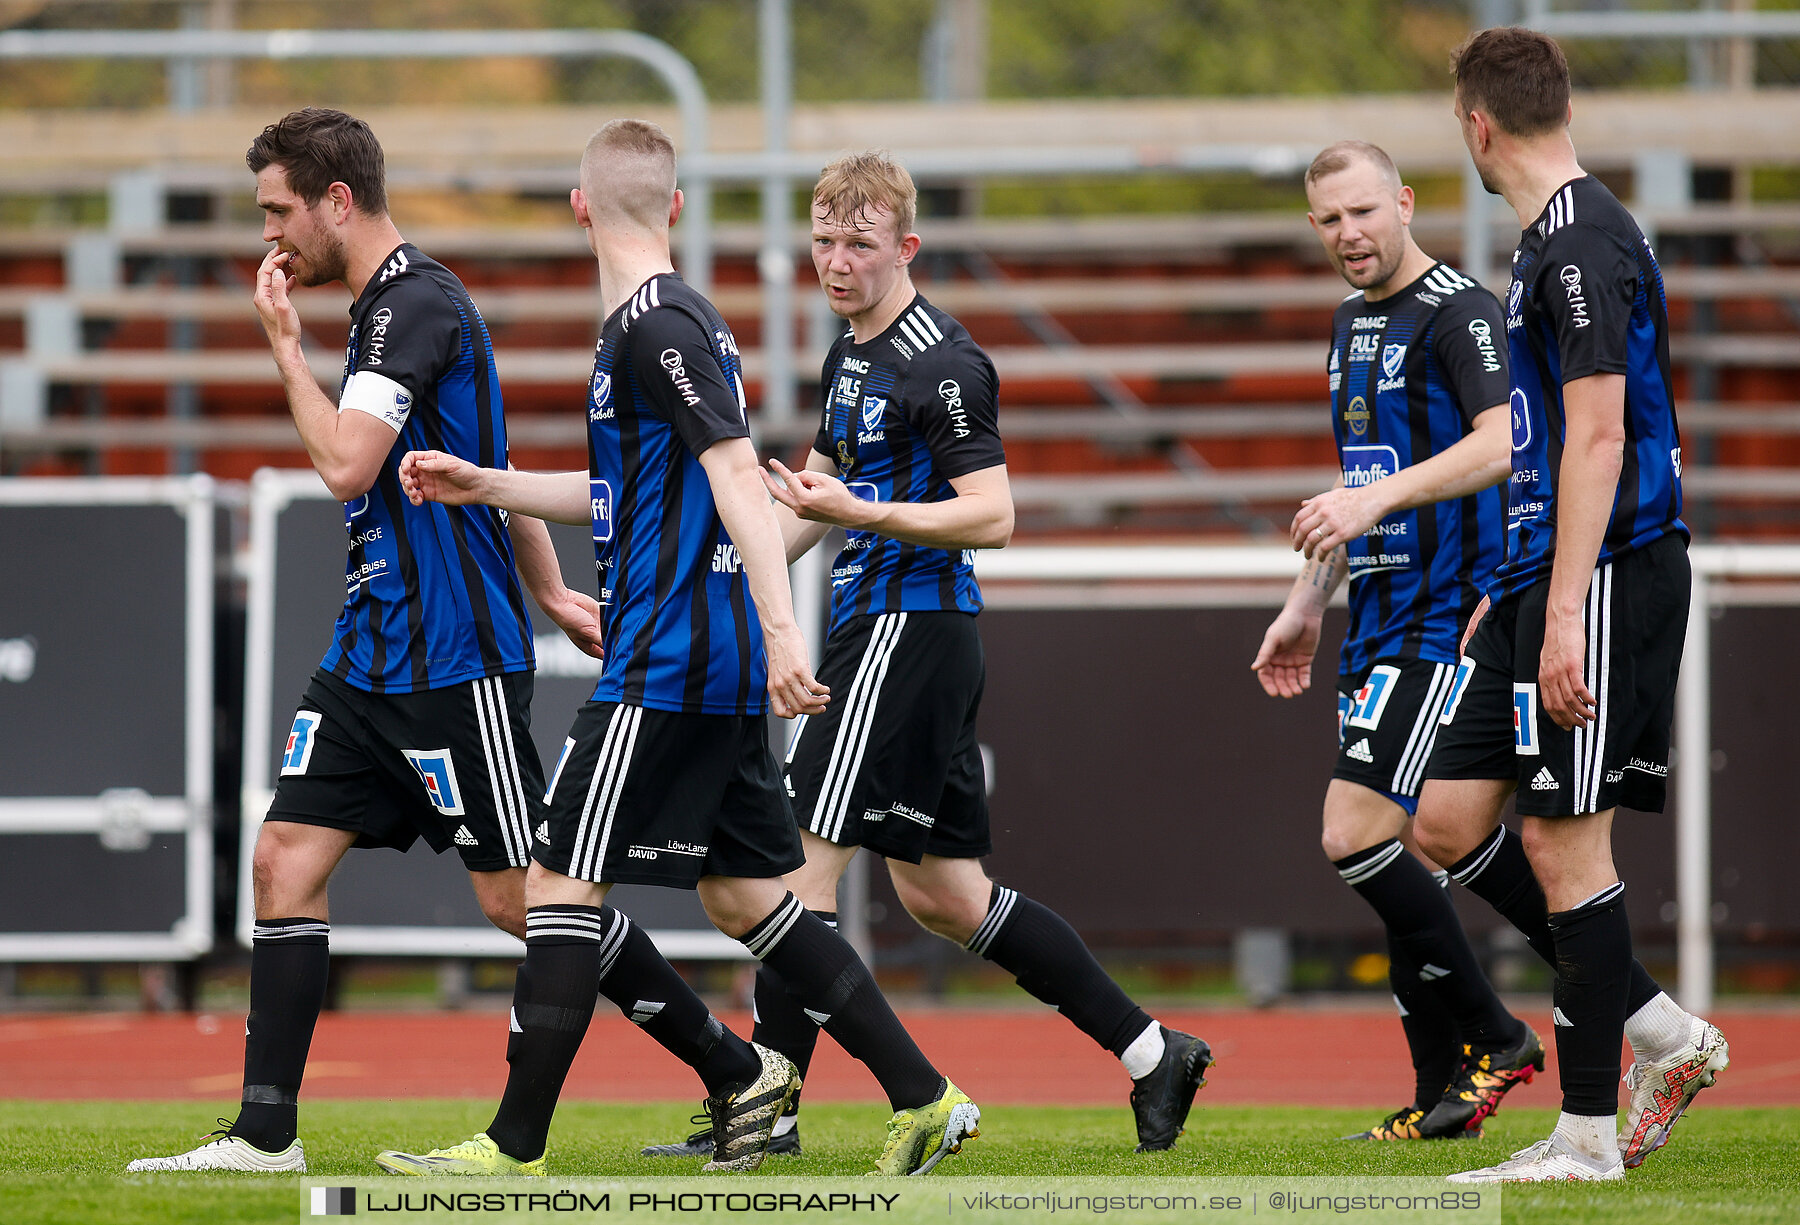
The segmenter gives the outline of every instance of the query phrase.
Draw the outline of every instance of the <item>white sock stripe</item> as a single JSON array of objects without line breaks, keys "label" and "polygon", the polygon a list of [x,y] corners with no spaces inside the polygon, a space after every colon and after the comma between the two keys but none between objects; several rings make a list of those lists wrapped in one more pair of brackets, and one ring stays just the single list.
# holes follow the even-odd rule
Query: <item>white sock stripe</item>
[{"label": "white sock stripe", "polygon": [[1017,900],[1017,891],[1002,887],[995,898],[988,914],[964,948],[983,957],[996,935],[1005,924]]},{"label": "white sock stripe", "polygon": [[1476,860],[1460,872],[1452,872],[1451,877],[1466,886],[1483,872],[1498,853],[1505,840],[1507,829],[1502,824],[1496,830]]},{"label": "white sock stripe", "polygon": [[1438,662],[1435,667],[1390,787],[1396,794],[1411,795],[1416,792],[1428,758],[1429,750],[1444,703],[1448,695],[1448,684],[1454,675],[1454,668]]},{"label": "white sock stripe", "polygon": [[599,980],[603,981],[611,972],[624,949],[631,925],[627,917],[621,912],[615,911],[613,921],[602,943]]},{"label": "white sock stripe", "polygon": [[777,910],[760,934],[740,940],[755,958],[761,960],[784,938],[798,920],[805,908],[798,899],[790,896]]},{"label": "white sock stripe", "polygon": [[577,925],[591,930],[597,938],[604,936],[611,930],[612,925],[598,911],[555,911],[532,909],[527,911],[527,931],[546,925]]},{"label": "white sock stripe", "polygon": [[1595,906],[1604,905],[1611,902],[1621,895],[1624,889],[1624,882],[1620,881],[1606,887],[1580,902],[1570,910],[1573,911]]},{"label": "white sock stripe", "polygon": [[850,799],[862,765],[873,726],[882,688],[895,650],[902,636],[907,617],[905,612],[895,613],[895,627],[878,661],[870,686],[870,694],[858,734],[853,756],[847,771],[832,840],[841,835],[847,818]]},{"label": "white sock stripe", "polygon": [[329,936],[330,926],[328,922],[308,922],[288,925],[267,925],[258,923],[253,926],[253,938],[259,940],[272,940],[287,939],[302,936]]},{"label": "white sock stripe", "polygon": [[1388,847],[1377,855],[1349,867],[1339,869],[1339,875],[1345,882],[1354,886],[1376,875],[1390,865],[1401,855],[1405,853],[1405,846],[1395,839]]},{"label": "white sock stripe", "polygon": [[841,835],[847,816],[849,801],[872,723],[888,661],[901,636],[907,618],[904,612],[879,615],[852,687],[848,706],[842,718],[810,828],[812,832],[830,841]]}]

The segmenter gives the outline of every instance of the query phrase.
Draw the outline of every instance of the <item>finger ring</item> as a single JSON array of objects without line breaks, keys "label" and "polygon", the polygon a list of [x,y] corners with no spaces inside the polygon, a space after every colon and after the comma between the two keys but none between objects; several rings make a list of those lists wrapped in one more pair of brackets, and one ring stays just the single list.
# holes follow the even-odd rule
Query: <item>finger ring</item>
[{"label": "finger ring", "polygon": [[1324,530],[1321,526],[1320,528],[1315,528],[1313,534],[1315,538],[1322,538],[1324,534]]}]

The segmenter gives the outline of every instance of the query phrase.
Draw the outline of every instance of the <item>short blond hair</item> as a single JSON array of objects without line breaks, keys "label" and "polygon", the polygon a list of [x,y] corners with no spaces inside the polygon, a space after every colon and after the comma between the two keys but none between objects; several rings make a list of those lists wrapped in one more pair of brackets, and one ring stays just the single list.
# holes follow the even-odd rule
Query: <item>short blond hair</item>
[{"label": "short blond hair", "polygon": [[860,228],[869,223],[871,213],[885,210],[891,213],[899,237],[911,232],[916,219],[917,189],[908,171],[882,149],[843,156],[823,168],[813,193],[813,200],[827,218],[839,224]]},{"label": "short blond hair", "polygon": [[579,179],[591,214],[598,224],[616,226],[622,223],[649,230],[665,229],[676,186],[676,157],[673,142],[657,124],[639,119],[611,120],[591,136],[583,152]]},{"label": "short blond hair", "polygon": [[1396,192],[1402,185],[1400,174],[1390,156],[1380,147],[1368,142],[1353,140],[1343,140],[1328,146],[1317,154],[1306,172],[1304,181],[1308,187],[1324,177],[1341,172],[1359,159],[1373,166]]}]

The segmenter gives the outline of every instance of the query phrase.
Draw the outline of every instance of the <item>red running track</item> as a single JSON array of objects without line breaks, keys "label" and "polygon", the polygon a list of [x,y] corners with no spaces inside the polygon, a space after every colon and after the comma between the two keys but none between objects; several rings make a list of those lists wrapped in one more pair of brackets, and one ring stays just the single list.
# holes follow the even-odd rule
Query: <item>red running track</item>
[{"label": "red running track", "polygon": [[[0,1016],[0,1098],[234,1101],[242,1078],[242,1014],[156,1015],[116,1014]],[[1411,1079],[1399,1026],[1391,1011],[1301,1009],[1165,1012],[1161,1020],[1207,1038],[1219,1061],[1204,1095],[1217,1103],[1271,1103],[1388,1109],[1410,1095]],[[305,1091],[307,1098],[498,1097],[504,1082],[505,1012],[339,1013],[322,1017],[311,1052]],[[902,1019],[928,1055],[977,1100],[1003,1103],[1109,1104],[1123,1101],[1129,1086],[1118,1064],[1051,1010],[902,1009]],[[598,1014],[568,1080],[567,1097],[619,1101],[686,1100],[700,1095],[696,1078],[615,1013]],[[1732,1044],[1732,1067],[1708,1098],[1718,1105],[1800,1105],[1800,1012],[1736,1010],[1713,1015]],[[805,1089],[812,1100],[879,1100],[874,1079],[828,1039],[822,1042]],[[1555,1105],[1554,1050],[1547,1080],[1526,1091],[1522,1105]],[[750,1032],[747,1014],[724,1014],[723,1019],[741,1034]],[[1548,1038],[1549,1017],[1528,1009],[1524,1017]]]}]

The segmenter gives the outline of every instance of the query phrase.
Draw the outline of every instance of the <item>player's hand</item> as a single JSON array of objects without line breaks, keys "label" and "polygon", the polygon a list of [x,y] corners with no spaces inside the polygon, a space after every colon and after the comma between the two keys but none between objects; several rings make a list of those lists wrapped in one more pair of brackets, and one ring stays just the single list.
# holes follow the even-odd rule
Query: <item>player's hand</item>
[{"label": "player's hand", "polygon": [[1293,548],[1308,558],[1323,556],[1335,548],[1362,536],[1388,513],[1384,491],[1378,488],[1379,482],[1367,486],[1341,487],[1324,492],[1302,503],[1291,524],[1290,535]]},{"label": "player's hand", "polygon": [[871,504],[853,495],[843,481],[832,475],[807,469],[791,471],[778,460],[769,459],[767,471],[761,472],[764,485],[775,500],[795,513],[800,519],[831,524],[847,528],[865,527]]},{"label": "player's hand", "polygon": [[559,594],[537,598],[539,607],[583,653],[597,659],[605,659],[600,609],[597,601],[592,597],[565,587]]},{"label": "player's hand", "polygon": [[1459,655],[1467,655],[1469,644],[1478,626],[1490,608],[1490,601],[1487,596],[1483,596],[1472,614],[1460,641],[1459,650]]},{"label": "player's hand", "polygon": [[484,502],[486,470],[459,457],[436,451],[409,451],[401,460],[398,471],[402,490],[415,507],[429,501],[447,505],[467,505]]},{"label": "player's hand", "polygon": [[808,659],[804,637],[796,626],[789,626],[776,631],[765,626],[764,638],[768,669],[767,685],[773,713],[782,718],[791,718],[801,714],[818,714],[826,709],[830,690],[813,676]]},{"label": "player's hand", "polygon": [[289,253],[272,249],[259,265],[253,303],[272,346],[288,343],[298,346],[301,340],[300,318],[289,297],[289,290],[296,279],[286,271],[291,258]]},{"label": "player's hand", "polygon": [[1541,708],[1564,730],[1589,727],[1597,713],[1597,703],[1583,680],[1586,638],[1579,615],[1546,612],[1545,637],[1540,659],[1539,692]]},{"label": "player's hand", "polygon": [[1320,640],[1320,621],[1285,608],[1267,630],[1252,667],[1266,694],[1286,698],[1298,697],[1310,687],[1312,664]]}]

